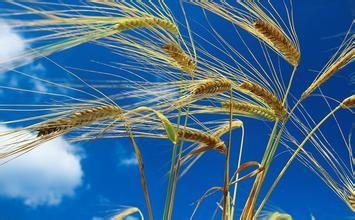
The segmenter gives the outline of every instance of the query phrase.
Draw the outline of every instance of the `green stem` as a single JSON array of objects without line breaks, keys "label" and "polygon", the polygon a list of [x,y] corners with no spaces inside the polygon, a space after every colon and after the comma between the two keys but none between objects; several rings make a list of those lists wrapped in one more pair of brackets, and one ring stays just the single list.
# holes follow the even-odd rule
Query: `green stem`
[{"label": "green stem", "polygon": [[[165,200],[164,209],[163,220],[169,220],[171,219],[172,211],[169,210],[172,208],[171,201],[172,203],[172,198],[171,198],[173,190],[174,190],[175,169],[176,159],[177,150],[179,142],[178,140],[174,145],[171,159],[170,174],[169,173],[168,187]],[[182,106],[180,106],[179,109],[177,123],[177,131],[179,130],[182,112]],[[179,92],[179,98],[181,95],[181,89]],[[183,79],[183,75],[181,75],[181,80]]]},{"label": "green stem", "polygon": [[233,91],[231,88],[230,93],[230,99],[229,126],[229,132],[228,145],[226,151],[225,171],[224,181],[223,196],[224,200],[223,207],[223,220],[228,220],[230,215],[231,214],[226,211],[229,210],[230,210],[228,206],[229,202],[228,203],[229,197],[229,169],[230,153],[232,137],[232,124],[233,120],[232,107]]},{"label": "green stem", "polygon": [[139,171],[141,179],[141,183],[144,193],[146,203],[148,212],[149,220],[153,220],[153,215],[152,208],[149,195],[146,178],[144,172],[144,167],[142,159],[142,155],[140,150],[138,146],[135,141],[134,137],[131,131],[129,124],[126,125],[126,130],[129,135],[129,138],[132,145],[134,149],[135,153],[138,163]]},{"label": "green stem", "polygon": [[[174,203],[176,188],[179,173],[180,165],[180,160],[182,156],[184,140],[181,140],[179,148],[176,167],[174,170],[174,175],[172,192],[170,200],[169,213],[169,219],[171,218],[172,214],[173,207]],[[188,118],[190,107],[191,106],[187,106],[186,114],[184,124],[183,132],[184,132],[187,126]]]},{"label": "green stem", "polygon": [[[276,152],[278,144],[280,140],[283,130],[286,121],[284,121],[281,129],[277,133],[277,129],[279,120],[276,120],[263,157],[261,165],[264,169],[262,173],[256,177],[254,183],[247,201],[242,214],[242,219],[248,220],[255,217],[254,211],[255,207],[261,188],[263,184],[273,158]],[[297,67],[294,67],[289,80],[288,86],[284,95],[282,103],[285,105],[288,96],[291,88],[295,73],[296,73]]]},{"label": "green stem", "polygon": [[[181,140],[179,149],[178,154],[177,163],[175,168],[175,162],[174,164],[172,186],[169,204],[168,217],[166,218],[171,219],[172,213],[175,197],[176,188],[177,182],[180,166],[180,160],[182,156],[184,141],[185,140]],[[190,105],[188,103],[187,108],[184,123],[183,133],[185,130],[187,126],[189,113],[190,109]],[[192,75],[192,82],[194,82],[194,78]],[[183,77],[183,75],[181,75],[181,80]]]},{"label": "green stem", "polygon": [[[165,202],[164,210],[164,214],[163,219],[165,220],[169,220],[171,219],[171,215],[169,218],[169,215],[170,199],[173,185],[174,171],[177,148],[179,142],[178,141],[175,145],[174,143],[173,150],[171,160],[170,172],[169,176],[168,187]],[[177,130],[179,130],[180,121],[181,117],[181,106],[179,109],[177,124]]]},{"label": "green stem", "polygon": [[[236,203],[237,193],[238,186],[238,182],[236,182],[234,186],[233,197],[232,202],[231,215],[231,219],[233,220],[234,218],[234,212]],[[244,142],[244,124],[242,127],[242,131],[240,147],[239,156],[238,155],[237,170],[240,167],[243,150]],[[236,181],[239,177],[239,173],[237,173],[235,179]]]},{"label": "green stem", "polygon": [[270,150],[269,148],[271,147],[276,133],[279,120],[276,120],[267,145],[262,161],[261,166],[266,168],[265,169],[261,174],[257,176],[255,180],[247,201],[242,214],[241,219],[246,220],[251,219],[254,214],[254,209],[255,203],[261,187],[262,181],[263,183],[264,173],[268,171],[268,166],[264,165],[266,164],[266,157],[268,157],[268,153]]},{"label": "green stem", "polygon": [[306,137],[294,152],[293,154],[288,161],[281,171],[269,190],[266,195],[262,202],[257,210],[256,214],[260,213],[260,212],[274,189],[277,185],[292,162],[296,157],[301,150],[302,150],[304,145],[327,119],[333,115],[341,106],[339,105],[334,109],[326,116],[310,131]]}]

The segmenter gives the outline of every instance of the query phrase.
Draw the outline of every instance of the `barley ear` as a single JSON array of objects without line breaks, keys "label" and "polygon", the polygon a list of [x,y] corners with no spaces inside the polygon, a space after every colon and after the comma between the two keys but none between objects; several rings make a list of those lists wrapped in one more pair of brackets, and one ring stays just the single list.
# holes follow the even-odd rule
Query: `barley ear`
[{"label": "barley ear", "polygon": [[307,89],[302,95],[301,98],[303,99],[310,95],[311,93],[330,78],[341,69],[343,68],[352,61],[355,57],[355,48],[354,48],[350,50],[341,55],[338,59],[322,72],[322,73]]},{"label": "barley ear", "polygon": [[223,78],[221,79],[209,79],[197,84],[195,88],[191,91],[191,96],[208,96],[223,93],[231,89],[232,85],[232,83],[229,79]]},{"label": "barley ear", "polygon": [[355,95],[353,95],[343,100],[342,104],[341,102],[341,107],[344,108],[354,108],[355,106]]},{"label": "barley ear", "polygon": [[130,207],[132,208],[128,208],[124,210],[118,214],[113,217],[112,220],[122,220],[127,219],[127,217],[133,214],[141,212],[140,211],[139,209],[135,207]]},{"label": "barley ear", "polygon": [[190,74],[191,77],[194,77],[194,73],[196,68],[196,62],[195,62],[184,52],[180,46],[174,43],[171,43],[167,44],[162,47],[167,54],[175,61],[180,69],[185,72],[189,74]]},{"label": "barley ear", "polygon": [[284,57],[288,62],[294,66],[298,66],[300,59],[301,56],[299,51],[286,35],[276,27],[275,26],[264,21],[260,19],[257,19],[254,23],[253,25],[255,29],[259,32],[264,40]]},{"label": "barley ear", "polygon": [[268,105],[273,109],[277,117],[284,119],[287,113],[287,112],[281,101],[272,93],[265,88],[264,88],[257,84],[249,82],[246,82],[239,85],[240,89],[252,94],[261,99]]}]

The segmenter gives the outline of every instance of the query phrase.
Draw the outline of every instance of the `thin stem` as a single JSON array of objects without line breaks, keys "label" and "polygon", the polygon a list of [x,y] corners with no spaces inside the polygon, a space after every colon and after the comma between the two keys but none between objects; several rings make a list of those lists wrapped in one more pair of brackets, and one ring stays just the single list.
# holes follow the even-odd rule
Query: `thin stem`
[{"label": "thin stem", "polygon": [[[281,128],[277,133],[277,129],[279,120],[277,119],[275,122],[274,127],[271,134],[262,160],[261,165],[264,169],[262,173],[256,177],[252,188],[245,206],[241,218],[247,220],[255,217],[254,213],[255,205],[265,178],[270,166],[272,160],[276,152],[279,141],[283,131],[285,124],[285,120]],[[294,67],[292,72],[290,78],[285,94],[283,98],[283,105],[285,104],[291,88],[295,73],[296,73],[297,67]]]},{"label": "thin stem", "polygon": [[225,172],[224,180],[223,195],[224,199],[223,208],[223,220],[228,220],[230,215],[231,214],[226,211],[230,209],[229,208],[228,206],[229,202],[228,203],[229,198],[228,193],[229,195],[229,167],[230,153],[232,137],[232,125],[233,119],[232,108],[233,90],[231,87],[230,94],[230,99],[229,126],[229,131],[228,146],[226,150]]},{"label": "thin stem", "polygon": [[[244,142],[244,125],[242,125],[242,134],[241,138],[240,149],[238,158],[237,167],[238,168],[240,167],[243,150]],[[237,191],[238,186],[238,182],[236,182],[234,186],[233,197],[232,201],[231,218],[232,220],[234,217],[234,211],[236,203]],[[235,179],[236,181],[239,177],[239,173],[237,173]]]},{"label": "thin stem", "polygon": [[297,67],[294,67],[294,68],[291,74],[288,86],[284,96],[282,104],[285,105],[286,101],[292,85],[295,73],[296,73]]},{"label": "thin stem", "polygon": [[[182,156],[184,141],[185,140],[181,140],[178,155],[177,160],[177,164],[175,169],[174,170],[174,174],[172,193],[170,200],[169,215],[169,219],[171,218],[172,214],[173,207],[175,196],[177,182],[180,166],[180,160]],[[187,126],[189,113],[190,109],[190,105],[188,104],[186,112],[184,124],[183,133],[185,132]],[[192,81],[194,80],[192,76]]]},{"label": "thin stem", "polygon": [[[257,176],[255,180],[247,201],[242,214],[241,219],[246,220],[250,219],[251,217],[249,216],[253,216],[253,211],[258,193],[261,187],[261,183],[263,182],[263,175],[266,170],[264,170],[261,174]],[[274,126],[265,151],[262,161],[261,166],[265,166],[265,159],[268,155],[268,153],[272,144],[276,133],[279,121],[278,118],[275,122]],[[268,167],[265,168],[268,169]]]},{"label": "thin stem", "polygon": [[270,196],[272,192],[277,185],[292,162],[303,148],[303,147],[306,143],[319,128],[322,124],[338,110],[341,106],[339,105],[334,109],[326,116],[310,131],[306,137],[294,152],[293,154],[283,168],[276,179],[267,193],[265,197],[257,210],[256,215],[261,211],[266,202]]},{"label": "thin stem", "polygon": [[138,163],[139,171],[141,179],[141,182],[144,193],[146,203],[148,212],[149,220],[153,220],[153,215],[152,208],[149,195],[146,178],[144,172],[144,167],[142,159],[142,155],[140,150],[138,146],[135,141],[134,137],[132,133],[129,125],[127,121],[126,128],[130,141],[134,149],[135,153]]},{"label": "thin stem", "polygon": [[[177,141],[174,145],[171,159],[170,174],[169,176],[168,187],[165,200],[164,210],[163,219],[165,220],[169,220],[171,219],[172,211],[170,211],[171,207],[170,202],[171,204],[171,196],[174,189],[174,184],[176,157],[179,141]],[[179,109],[178,113],[177,126],[177,131],[179,130],[182,112],[182,106],[180,106]],[[181,95],[181,90],[179,90],[179,98]],[[183,79],[183,75],[181,75],[181,79]]]}]

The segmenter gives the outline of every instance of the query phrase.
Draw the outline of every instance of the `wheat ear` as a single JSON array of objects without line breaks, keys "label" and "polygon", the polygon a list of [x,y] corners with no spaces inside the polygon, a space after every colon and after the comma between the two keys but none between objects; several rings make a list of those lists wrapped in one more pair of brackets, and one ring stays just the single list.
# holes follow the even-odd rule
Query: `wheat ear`
[{"label": "wheat ear", "polygon": [[54,133],[67,131],[71,129],[87,125],[96,122],[96,121],[110,118],[114,119],[122,117],[122,111],[119,107],[115,106],[101,106],[87,109],[76,112],[70,116],[66,118],[62,118],[54,120],[41,124],[37,131],[37,136],[40,137],[49,135]]},{"label": "wheat ear", "polygon": [[135,207],[130,207],[132,208],[128,208],[124,210],[120,213],[116,215],[111,219],[114,220],[122,220],[127,219],[127,217],[131,215],[136,213],[140,213],[140,210],[139,209]]},{"label": "wheat ear", "polygon": [[325,70],[310,86],[302,95],[302,99],[306,97],[310,94],[317,88],[331,77],[339,70],[346,66],[349,63],[355,58],[355,47],[344,54],[340,57]]},{"label": "wheat ear", "polygon": [[254,28],[263,36],[263,39],[277,51],[281,53],[285,58],[288,62],[294,66],[298,66],[300,58],[300,53],[299,51],[285,34],[276,27],[275,26],[264,21],[260,19],[257,19],[253,24]]},{"label": "wheat ear", "polygon": [[291,220],[293,219],[291,215],[284,213],[276,212],[274,212],[270,214],[267,219],[270,220]]},{"label": "wheat ear", "polygon": [[353,95],[347,98],[341,103],[341,107],[344,108],[354,108],[355,106],[355,95]]},{"label": "wheat ear", "polygon": [[243,90],[244,90],[253,94],[261,99],[275,111],[276,116],[282,119],[284,118],[287,112],[281,101],[273,94],[271,92],[257,84],[249,82],[245,82],[238,86]]},{"label": "wheat ear", "polygon": [[[276,118],[275,112],[274,110],[263,107],[245,102],[234,102],[236,101],[232,102],[232,111],[235,113],[249,114],[254,115],[265,118],[269,120],[274,121]],[[230,102],[226,101],[225,102],[221,102],[222,108],[229,110],[230,108]]]},{"label": "wheat ear", "polygon": [[231,130],[238,129],[236,128],[241,128],[243,126],[243,122],[239,120],[234,120],[236,121],[232,121],[232,123],[229,123],[229,122],[217,128],[215,132],[213,134],[214,137],[218,137],[219,138],[226,133]]},{"label": "wheat ear", "polygon": [[[212,135],[208,135],[201,132],[197,130],[187,129],[179,129],[178,134],[179,140],[185,140],[201,144],[207,149],[213,149],[217,150],[222,153],[224,153],[226,149],[226,147],[223,141],[218,137]],[[198,152],[194,152],[195,155]]]},{"label": "wheat ear", "polygon": [[348,197],[348,200],[350,204],[353,211],[355,210],[355,196],[353,193],[352,195]]},{"label": "wheat ear", "polygon": [[164,51],[173,59],[175,60],[181,70],[189,74],[190,74],[193,78],[196,67],[196,63],[183,51],[181,47],[174,43],[170,43],[168,44],[163,46]]},{"label": "wheat ear", "polygon": [[221,78],[223,79],[216,79],[218,80],[211,79],[207,80],[204,82],[197,84],[195,88],[192,90],[191,95],[194,96],[205,96],[212,95],[216,94],[223,93],[231,89],[232,83],[231,81],[225,78]]},{"label": "wheat ear", "polygon": [[143,27],[150,27],[157,26],[170,32],[177,35],[179,31],[178,30],[177,26],[173,23],[167,20],[162,19],[154,17],[142,17],[140,18],[124,18],[114,26],[114,29],[117,30],[122,31],[132,29]]}]

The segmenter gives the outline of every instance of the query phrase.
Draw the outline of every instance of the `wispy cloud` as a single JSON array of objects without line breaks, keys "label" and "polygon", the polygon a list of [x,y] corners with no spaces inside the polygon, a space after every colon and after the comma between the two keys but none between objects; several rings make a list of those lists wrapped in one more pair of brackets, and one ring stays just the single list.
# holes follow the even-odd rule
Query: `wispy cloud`
[{"label": "wispy cloud", "polygon": [[[10,86],[16,87],[20,84],[18,74],[13,73],[5,74],[1,74],[2,73],[6,72],[16,65],[16,63],[30,63],[30,59],[25,57],[21,58],[28,46],[23,38],[18,34],[4,21],[0,20],[0,64],[0,79],[6,79],[9,83]],[[24,71],[32,75],[44,74],[46,71],[45,67],[40,63],[32,64],[26,67]],[[46,87],[41,81],[26,78],[26,84],[32,84],[33,89],[37,91],[43,92],[47,92],[48,89]]]},{"label": "wispy cloud", "polygon": [[[83,173],[80,161],[82,157],[75,152],[75,147],[62,138],[61,137],[44,144],[30,152],[19,157],[7,163],[0,167],[0,196],[13,199],[19,199],[23,201],[25,205],[34,207],[42,205],[52,206],[60,204],[63,198],[75,195],[75,189],[82,185]],[[3,132],[10,130],[9,127],[1,126],[0,131]]]},{"label": "wispy cloud", "polygon": [[0,68],[0,73],[6,71],[7,68],[11,67],[12,62],[11,59],[20,55],[24,52],[26,48],[26,44],[24,40],[21,37],[21,36],[14,32],[10,26],[6,23],[5,22],[0,20],[0,62],[2,65]]},{"label": "wispy cloud", "polygon": [[138,165],[138,162],[135,155],[133,154],[132,153],[129,157],[123,158],[120,159],[120,165],[125,166],[134,166]]},{"label": "wispy cloud", "polygon": [[130,146],[126,146],[122,144],[120,144],[117,149],[118,161],[118,166],[131,167],[139,165],[135,155]]}]

